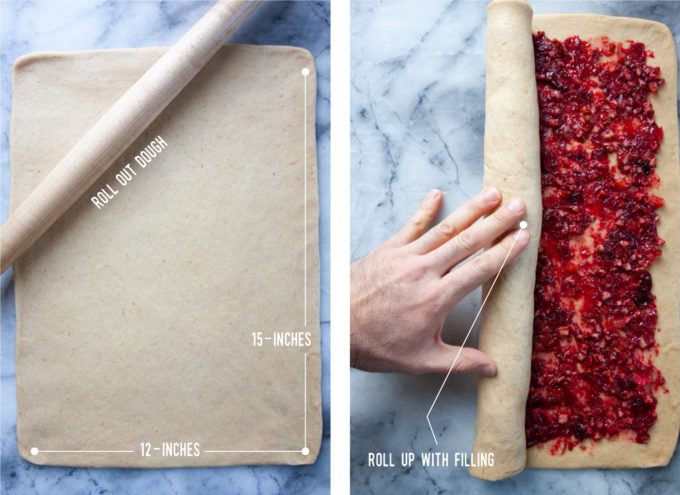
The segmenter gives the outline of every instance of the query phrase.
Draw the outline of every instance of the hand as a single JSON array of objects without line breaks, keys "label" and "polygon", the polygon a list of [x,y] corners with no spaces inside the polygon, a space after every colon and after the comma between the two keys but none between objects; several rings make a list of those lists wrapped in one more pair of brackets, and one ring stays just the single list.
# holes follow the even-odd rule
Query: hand
[{"label": "hand", "polygon": [[[445,317],[459,301],[484,282],[497,274],[516,236],[517,240],[508,259],[508,263],[518,256],[530,240],[526,229],[507,233],[523,216],[526,207],[521,199],[511,199],[482,221],[474,223],[482,216],[494,210],[502,199],[497,188],[488,188],[434,227],[426,230],[442,205],[442,193],[437,190],[430,191],[418,211],[396,235],[351,266],[351,366],[368,371],[416,373],[447,372],[460,348],[442,342],[441,333]],[[489,377],[496,374],[496,364],[479,350],[465,347],[459,357],[454,372],[478,372]],[[468,262],[461,263],[483,247],[488,246],[506,232],[505,238]]]}]

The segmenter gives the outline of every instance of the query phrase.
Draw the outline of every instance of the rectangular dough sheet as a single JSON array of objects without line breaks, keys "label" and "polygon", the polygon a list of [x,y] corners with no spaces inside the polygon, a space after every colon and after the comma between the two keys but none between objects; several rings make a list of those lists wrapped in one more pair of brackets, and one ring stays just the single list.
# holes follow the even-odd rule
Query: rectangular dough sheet
[{"label": "rectangular dough sheet", "polygon": [[[650,268],[659,316],[657,339],[660,353],[654,362],[666,379],[667,394],[658,393],[657,420],[650,432],[651,438],[646,445],[624,440],[585,441],[586,451],[576,448],[560,456],[551,456],[547,447],[526,449],[524,429],[525,406],[530,376],[533,317],[527,318],[527,307],[533,308],[533,291],[535,280],[535,261],[532,269],[518,275],[514,292],[504,285],[496,285],[482,314],[480,333],[480,348],[499,363],[498,377],[480,378],[474,452],[496,452],[494,467],[471,468],[471,474],[488,479],[502,479],[518,473],[525,467],[548,468],[617,468],[662,466],[668,463],[674,451],[680,425],[680,334],[679,313],[680,287],[676,269],[680,260],[680,177],[678,159],[678,124],[676,110],[677,78],[676,52],[672,36],[666,25],[650,21],[588,14],[541,15],[533,16],[529,5],[519,0],[494,1],[489,8],[487,51],[487,127],[485,133],[485,184],[499,186],[505,195],[526,189],[529,216],[541,201],[540,183],[536,185],[535,176],[528,171],[520,175],[515,154],[519,148],[529,154],[539,151],[538,125],[530,129],[525,122],[537,115],[537,101],[518,112],[517,104],[526,92],[536,94],[533,65],[530,76],[523,71],[529,53],[533,64],[533,45],[526,44],[532,32],[545,31],[549,38],[564,39],[575,34],[588,39],[607,35],[612,41],[636,40],[642,42],[656,54],[651,63],[660,67],[665,83],[656,94],[651,96],[657,124],[664,129],[664,138],[657,156],[657,173],[662,181],[658,193],[666,203],[658,211],[661,219],[658,228],[659,236],[666,241],[662,256]],[[522,68],[522,78],[488,77],[513,71]],[[502,129],[507,126],[518,131],[512,141],[503,138]],[[532,243],[527,249],[535,255],[537,244]],[[530,166],[537,167],[540,176],[540,163],[533,161]],[[500,163],[506,154],[512,158]],[[531,237],[538,240],[540,230]]]},{"label": "rectangular dough sheet", "polygon": [[[306,50],[290,47],[226,45],[146,131],[14,266],[17,322],[17,433],[20,456],[36,464],[94,467],[165,467],[258,464],[313,464],[321,442],[318,216],[315,129],[316,73],[312,56]],[[10,145],[12,182],[11,208],[15,208],[102,114],[165,52],[164,48],[35,54],[21,57],[14,66]],[[253,346],[252,331],[272,336],[275,331],[311,332],[311,345],[300,347]],[[162,456],[162,442],[199,442],[200,456]],[[168,146],[144,169],[133,158],[159,135]],[[108,184],[119,192],[101,211],[89,199]],[[129,162],[137,175],[123,188],[114,175]],[[150,456],[143,456],[140,442],[151,443]],[[309,68],[306,86],[300,70]]]}]

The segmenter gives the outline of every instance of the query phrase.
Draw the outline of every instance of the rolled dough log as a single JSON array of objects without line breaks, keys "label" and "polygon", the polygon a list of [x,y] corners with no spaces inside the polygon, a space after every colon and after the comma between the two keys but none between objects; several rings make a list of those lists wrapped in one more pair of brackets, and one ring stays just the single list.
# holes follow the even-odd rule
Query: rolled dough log
[{"label": "rolled dough log", "polygon": [[[680,425],[680,333],[679,314],[680,288],[677,276],[677,265],[680,259],[680,171],[678,167],[678,126],[676,109],[677,69],[673,37],[665,25],[645,20],[602,16],[601,15],[539,15],[533,18],[533,31],[544,30],[548,37],[562,39],[574,35],[587,39],[605,35],[614,41],[637,40],[655,52],[654,64],[659,66],[666,82],[652,100],[657,122],[664,130],[664,138],[657,156],[657,173],[662,181],[658,193],[666,203],[659,211],[658,235],[666,240],[662,256],[650,268],[659,316],[657,339],[660,354],[653,361],[666,379],[667,394],[657,392],[657,420],[650,432],[651,438],[647,444],[638,444],[624,439],[585,441],[586,451],[576,448],[560,456],[549,455],[549,446],[526,449],[524,429],[525,409],[530,371],[534,276],[539,231],[532,234],[532,243],[519,260],[532,257],[532,264],[513,276],[516,286],[497,283],[481,315],[480,348],[498,362],[499,374],[494,378],[481,378],[479,382],[477,419],[474,452],[495,452],[495,466],[470,468],[471,474],[486,479],[499,479],[512,476],[526,467],[557,468],[603,467],[608,468],[641,467],[667,465],[674,451]],[[497,0],[488,6],[487,61],[487,90],[485,144],[485,184],[499,186],[505,193],[508,182],[512,187],[512,194],[521,194],[528,203],[529,215],[541,205],[540,186],[540,161],[533,161],[534,173],[518,174],[515,155],[522,150],[534,158],[539,151],[536,90],[531,37],[532,12],[527,3],[516,0]],[[516,261],[505,269],[499,281],[506,281],[518,265]],[[532,102],[522,96],[528,92],[532,94]],[[528,128],[527,120],[531,120],[534,132]],[[531,316],[527,317],[526,308],[532,308]]]},{"label": "rolled dough log", "polygon": [[[500,479],[519,473],[525,466],[525,408],[530,379],[530,362],[533,325],[533,297],[536,265],[542,213],[540,177],[540,155],[538,110],[531,28],[532,10],[528,3],[512,0],[491,3],[487,9],[486,84],[486,112],[484,146],[484,186],[495,186],[501,190],[504,200],[517,196],[523,198],[527,206],[526,220],[531,237],[530,243],[516,260],[504,268],[482,312],[480,321],[479,348],[496,362],[498,373],[495,378],[480,377],[478,383],[478,401],[475,438],[473,448],[474,453],[494,452],[494,466],[469,468],[472,475],[487,479]],[[484,296],[488,289],[488,283],[484,288]]]},{"label": "rolled dough log", "polygon": [[[227,45],[98,182],[14,265],[17,321],[17,429],[19,452],[26,460],[38,464],[101,467],[220,466],[242,464],[307,464],[315,461],[321,441],[320,389],[318,212],[314,116],[316,88],[314,60],[306,50],[287,47]],[[18,205],[99,116],[163,54],[163,48],[27,55],[15,62],[11,130],[12,207]],[[311,344],[298,347],[253,346],[252,331],[272,336],[275,331],[311,332]],[[162,456],[163,442],[199,442],[200,456]],[[168,146],[143,169],[133,158],[159,135]],[[100,210],[89,199],[108,184],[119,192]],[[137,174],[123,187],[114,177],[128,162]],[[130,453],[43,452],[51,450],[135,450]],[[150,442],[150,456],[143,456],[141,442]],[[306,96],[302,68],[309,68]]]}]

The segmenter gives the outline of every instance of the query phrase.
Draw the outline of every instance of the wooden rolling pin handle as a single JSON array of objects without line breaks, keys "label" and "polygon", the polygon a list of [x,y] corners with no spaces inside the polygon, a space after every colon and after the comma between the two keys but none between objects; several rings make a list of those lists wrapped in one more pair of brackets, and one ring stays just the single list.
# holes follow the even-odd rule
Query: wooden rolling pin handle
[{"label": "wooden rolling pin handle", "polygon": [[261,1],[237,0],[221,0],[172,47],[113,105],[64,157],[13,213],[0,230],[0,264],[2,273],[47,230],[110,166],[143,132],[191,80],[251,13],[256,9]]}]

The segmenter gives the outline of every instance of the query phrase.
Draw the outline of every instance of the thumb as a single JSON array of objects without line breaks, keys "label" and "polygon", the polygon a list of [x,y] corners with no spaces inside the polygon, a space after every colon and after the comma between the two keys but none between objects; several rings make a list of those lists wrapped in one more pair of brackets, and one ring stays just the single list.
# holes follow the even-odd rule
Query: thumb
[{"label": "thumb", "polygon": [[428,367],[433,372],[447,373],[455,359],[455,364],[452,371],[454,373],[479,373],[484,376],[495,376],[497,371],[496,366],[492,359],[477,349],[467,347],[462,349],[458,346],[454,346],[443,343],[436,346],[428,356]]}]

